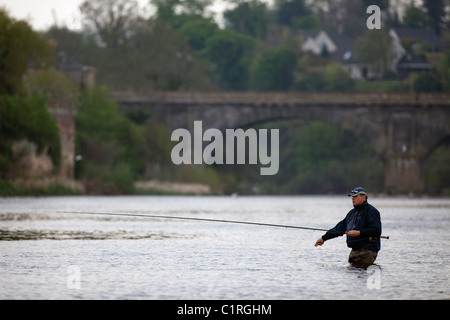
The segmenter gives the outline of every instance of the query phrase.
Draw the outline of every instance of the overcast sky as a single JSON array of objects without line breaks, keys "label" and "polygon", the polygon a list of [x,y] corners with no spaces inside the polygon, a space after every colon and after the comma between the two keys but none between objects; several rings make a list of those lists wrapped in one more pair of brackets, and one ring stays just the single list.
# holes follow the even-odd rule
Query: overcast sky
[{"label": "overcast sky", "polygon": [[[55,23],[55,18],[59,26],[66,26],[71,29],[80,29],[81,26],[79,6],[84,0],[0,0],[0,7],[6,7],[12,17],[19,20],[27,20],[35,30],[46,30]],[[225,0],[214,0],[214,6],[210,10],[216,13],[220,13],[227,5]],[[152,12],[148,4],[150,0],[137,0],[143,10],[143,15],[147,16]],[[410,3],[411,0],[389,0],[395,2]],[[221,14],[217,17],[220,23]],[[270,4],[271,0],[264,0],[266,2]],[[413,0],[419,2],[419,0]]]},{"label": "overcast sky", "polygon": [[[80,29],[81,27],[79,6],[84,0],[0,0],[0,7],[6,7],[10,15],[17,20],[27,20],[35,30],[45,30],[54,24],[56,18],[59,26],[64,25],[71,29]],[[220,12],[226,4],[221,0],[215,0],[215,5],[211,10],[214,12]],[[138,0],[141,8],[147,10],[142,12],[152,13],[148,5],[149,0]]]}]

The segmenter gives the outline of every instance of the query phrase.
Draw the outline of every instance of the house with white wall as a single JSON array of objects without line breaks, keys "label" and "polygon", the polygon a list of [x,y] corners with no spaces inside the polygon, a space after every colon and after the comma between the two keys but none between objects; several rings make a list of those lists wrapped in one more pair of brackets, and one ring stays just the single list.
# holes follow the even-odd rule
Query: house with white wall
[{"label": "house with white wall", "polygon": [[[392,39],[392,62],[390,70],[396,73],[402,79],[414,72],[430,71],[432,67],[424,55],[417,54],[415,51],[420,48],[423,51],[429,51],[433,52],[445,50],[445,46],[441,40],[430,30],[422,29],[396,28],[390,30],[388,33]],[[320,31],[304,31],[300,33],[303,40],[301,50],[304,53],[308,53],[316,55],[328,55],[331,60],[340,63],[349,73],[353,80],[358,80],[366,78],[377,77],[373,74],[371,75],[369,66],[358,62],[354,52],[354,39],[339,33]],[[405,48],[405,43],[409,43],[409,47]]]},{"label": "house with white wall", "polygon": [[364,74],[360,64],[355,60],[354,49],[354,40],[342,34],[320,30],[321,31],[303,32],[302,35],[304,40],[301,51],[304,53],[308,53],[316,55],[327,55],[332,61],[340,63],[349,73],[352,78],[356,80],[363,78]]}]

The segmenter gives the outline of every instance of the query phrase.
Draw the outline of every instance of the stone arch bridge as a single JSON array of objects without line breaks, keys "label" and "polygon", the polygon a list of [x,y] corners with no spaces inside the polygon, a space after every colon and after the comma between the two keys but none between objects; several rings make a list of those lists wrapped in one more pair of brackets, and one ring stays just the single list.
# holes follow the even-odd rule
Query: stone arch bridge
[{"label": "stone arch bridge", "polygon": [[237,92],[210,92],[204,93],[156,92],[143,95],[126,92],[112,92],[111,97],[119,103],[121,109],[126,112],[137,110],[148,112],[152,117],[174,129],[181,128],[192,130],[194,121],[199,120],[203,121],[203,129],[214,128],[223,130],[229,128],[244,128],[253,124],[282,119],[302,119],[308,121],[322,121],[352,132],[372,146],[376,153],[385,162],[385,190],[390,193],[421,193],[425,190],[424,173],[424,163],[433,150],[443,143],[450,142],[450,94],[427,94],[397,93],[393,94],[375,93],[309,93]]}]

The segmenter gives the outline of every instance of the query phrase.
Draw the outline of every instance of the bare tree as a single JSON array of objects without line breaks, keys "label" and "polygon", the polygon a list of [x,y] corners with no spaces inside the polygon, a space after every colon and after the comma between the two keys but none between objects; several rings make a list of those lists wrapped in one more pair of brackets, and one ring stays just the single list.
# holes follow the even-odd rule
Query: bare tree
[{"label": "bare tree", "polygon": [[366,25],[366,9],[364,6],[364,2],[360,0],[317,0],[312,3],[308,2],[314,12],[318,13],[321,18],[323,26],[326,30],[345,34],[351,37],[356,37],[361,35]]},{"label": "bare tree", "polygon": [[86,28],[98,34],[105,45],[109,47],[117,47],[123,45],[127,40],[139,16],[138,2],[135,0],[85,0],[80,6],[80,10],[83,17],[83,22]]},{"label": "bare tree", "polygon": [[367,30],[364,36],[359,38],[355,42],[355,51],[358,57],[359,61],[370,66],[370,71],[374,77],[382,78],[386,72],[392,67],[392,40],[384,28],[381,30]]}]

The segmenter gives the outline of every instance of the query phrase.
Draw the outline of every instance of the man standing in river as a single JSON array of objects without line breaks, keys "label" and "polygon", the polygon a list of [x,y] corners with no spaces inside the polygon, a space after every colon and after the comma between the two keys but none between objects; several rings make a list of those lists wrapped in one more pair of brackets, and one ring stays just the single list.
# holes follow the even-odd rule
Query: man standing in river
[{"label": "man standing in river", "polygon": [[379,211],[367,202],[367,193],[365,189],[361,187],[357,187],[347,195],[352,197],[353,209],[349,211],[345,218],[316,241],[315,246],[321,246],[327,240],[341,236],[345,233],[347,236],[347,246],[352,249],[349,256],[349,261],[354,267],[365,268],[373,264],[380,249],[380,237],[382,229],[380,215]]}]

